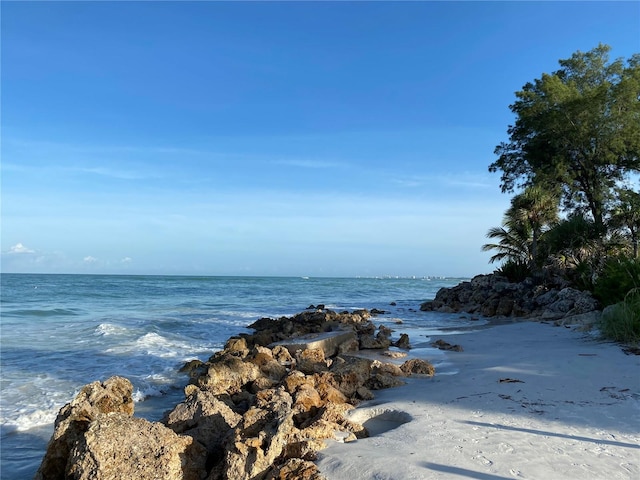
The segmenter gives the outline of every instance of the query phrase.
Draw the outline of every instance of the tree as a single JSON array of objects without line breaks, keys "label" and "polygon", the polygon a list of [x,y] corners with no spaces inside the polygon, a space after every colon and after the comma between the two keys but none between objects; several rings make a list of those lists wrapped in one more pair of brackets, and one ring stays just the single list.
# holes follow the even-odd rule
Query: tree
[{"label": "tree", "polygon": [[540,262],[538,246],[541,236],[549,224],[557,220],[558,206],[558,201],[556,196],[537,187],[528,187],[522,192],[512,198],[510,207],[505,213],[502,227],[492,227],[487,234],[487,238],[498,239],[498,243],[483,244],[482,251],[497,250],[496,254],[491,257],[490,262],[505,260],[526,265],[532,272],[538,267]]},{"label": "tree", "polygon": [[482,246],[482,251],[496,250],[498,252],[492,256],[489,261],[491,263],[502,261],[513,262],[519,264],[528,265],[530,261],[529,242],[531,232],[521,225],[509,225],[509,221],[506,218],[502,227],[493,227],[487,232],[487,237],[493,239],[497,239],[499,243],[489,243]]},{"label": "tree", "polygon": [[529,266],[531,270],[535,270],[538,266],[540,262],[539,253],[539,245],[540,237],[548,226],[558,220],[558,198],[555,193],[544,190],[537,186],[530,186],[521,193],[513,198],[507,216],[527,225],[531,233],[531,237],[529,247]]},{"label": "tree", "polygon": [[612,226],[627,235],[630,241],[632,250],[632,258],[638,258],[638,246],[640,239],[640,193],[628,188],[619,188],[617,196],[617,201],[613,207],[610,222]]},{"label": "tree", "polygon": [[620,59],[609,63],[608,54],[611,47],[601,45],[586,53],[578,51],[569,59],[559,61],[561,69],[526,84],[516,95],[517,100],[509,107],[516,116],[515,124],[508,127],[509,141],[496,146],[495,153],[499,158],[488,167],[491,172],[501,171],[501,188],[503,192],[513,192],[516,187],[532,185],[551,191],[560,189],[564,207],[571,212],[584,209],[590,213],[597,228],[602,229],[614,188],[632,172],[640,172],[640,54],[633,55],[626,64]]}]

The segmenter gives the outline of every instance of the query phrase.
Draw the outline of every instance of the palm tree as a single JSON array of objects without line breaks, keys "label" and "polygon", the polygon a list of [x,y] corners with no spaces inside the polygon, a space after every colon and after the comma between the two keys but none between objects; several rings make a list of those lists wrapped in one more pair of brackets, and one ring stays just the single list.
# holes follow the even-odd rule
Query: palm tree
[{"label": "palm tree", "polygon": [[490,258],[490,263],[503,260],[526,265],[530,271],[535,271],[540,264],[539,251],[539,244],[541,237],[552,223],[558,219],[558,197],[555,193],[544,190],[536,186],[530,186],[512,199],[510,208],[505,212],[502,227],[492,227],[487,234],[487,238],[498,239],[498,243],[489,243],[482,246],[483,251],[497,250],[497,253]]},{"label": "palm tree", "polygon": [[502,227],[494,227],[490,228],[486,236],[492,239],[498,239],[498,243],[489,243],[482,246],[482,251],[496,250],[498,252],[490,258],[489,262],[492,263],[500,261],[510,261],[515,263],[528,265],[530,261],[529,243],[531,238],[530,231],[523,225],[514,225],[506,215]]},{"label": "palm tree", "polygon": [[523,192],[515,196],[511,202],[511,206],[506,215],[517,222],[527,225],[531,233],[529,249],[529,265],[532,270],[538,267],[540,263],[539,252],[539,244],[540,238],[550,225],[554,224],[558,219],[559,197],[555,192],[550,192],[534,185],[526,188]]}]

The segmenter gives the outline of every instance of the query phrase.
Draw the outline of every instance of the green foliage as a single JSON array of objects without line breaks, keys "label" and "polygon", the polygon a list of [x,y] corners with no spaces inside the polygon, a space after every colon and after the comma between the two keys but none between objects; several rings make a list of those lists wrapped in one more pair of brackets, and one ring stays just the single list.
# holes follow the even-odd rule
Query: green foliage
[{"label": "green foliage", "polygon": [[509,141],[496,146],[495,153],[499,157],[488,169],[493,172],[502,171],[501,186],[503,192],[512,192],[519,186],[536,185],[551,192],[561,189],[564,207],[570,211],[586,209],[598,227],[604,224],[606,209],[616,186],[631,172],[640,172],[640,54],[635,54],[625,63],[620,59],[609,62],[608,53],[611,47],[600,45],[589,52],[575,52],[570,59],[559,61],[561,68],[552,74],[545,74],[516,93],[516,101],[509,107],[516,116],[515,124],[508,128]]},{"label": "green foliage", "polygon": [[[491,172],[501,172],[501,190],[508,193],[524,187],[512,200],[501,227],[490,228],[486,236],[496,241],[482,246],[483,251],[496,250],[489,262],[505,262],[499,270],[509,278],[524,276],[525,266],[533,277],[545,278],[545,272],[557,272],[581,289],[595,290],[604,305],[621,301],[630,289],[640,287],[638,272],[640,233],[640,196],[636,181],[640,168],[640,54],[634,54],[625,62],[622,58],[609,62],[610,46],[600,45],[591,51],[574,53],[569,59],[559,61],[560,69],[524,85],[510,108],[516,117],[515,124],[508,127],[509,141],[496,146],[497,160],[488,167]],[[624,255],[633,261],[608,260],[613,255]],[[557,221],[560,205],[568,215],[566,219]]]},{"label": "green foliage", "polygon": [[611,213],[610,225],[616,232],[620,234],[628,240],[633,258],[637,258],[639,253],[637,248],[640,241],[640,194],[629,188],[620,188],[616,190],[617,195]]},{"label": "green foliage", "polygon": [[640,288],[640,259],[636,258],[615,257],[608,260],[605,265],[603,270],[596,281],[594,288],[594,296],[605,306],[621,302],[630,291]]},{"label": "green foliage", "polygon": [[491,228],[487,234],[487,238],[498,239],[499,243],[490,243],[483,245],[482,251],[497,250],[496,254],[491,257],[490,263],[505,260],[519,264],[528,265],[529,270],[535,269],[539,264],[539,244],[541,237],[550,223],[557,219],[558,211],[558,200],[556,196],[536,187],[531,186],[512,198],[510,207],[505,213],[502,227]]},{"label": "green foliage", "polygon": [[521,282],[531,275],[530,267],[525,263],[521,261],[515,260],[507,260],[502,266],[495,270],[495,274],[501,275],[505,277],[511,282]]},{"label": "green foliage", "polygon": [[542,247],[548,257],[556,257],[563,268],[575,268],[582,263],[587,262],[595,256],[600,246],[600,241],[603,235],[603,230],[597,227],[593,221],[579,214],[574,214],[554,225],[546,234],[544,238]]},{"label": "green foliage", "polygon": [[613,340],[620,342],[636,344],[640,342],[640,288],[635,288],[628,292],[623,301],[614,305],[612,308],[608,309],[604,312],[600,327],[603,335]]}]

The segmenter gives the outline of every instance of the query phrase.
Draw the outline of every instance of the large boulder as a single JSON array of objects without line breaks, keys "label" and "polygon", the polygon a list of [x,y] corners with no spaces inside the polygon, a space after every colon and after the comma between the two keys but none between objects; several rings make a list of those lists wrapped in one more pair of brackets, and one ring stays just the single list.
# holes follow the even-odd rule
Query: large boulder
[{"label": "large boulder", "polygon": [[227,394],[231,395],[240,392],[246,384],[254,381],[263,375],[259,367],[255,363],[247,362],[231,354],[222,353],[211,361],[206,363],[207,369],[205,374],[200,376],[196,381],[197,385],[204,390],[208,390],[214,394]]},{"label": "large boulder", "polygon": [[118,480],[125,479],[148,480],[160,479],[167,480],[203,480],[207,474],[205,467],[206,457],[205,448],[191,437],[178,435],[170,429],[159,423],[137,418],[122,413],[100,414],[90,425],[80,441],[71,450],[65,478],[76,480]]},{"label": "large boulder", "polygon": [[54,432],[48,445],[46,453],[36,475],[34,480],[64,479],[69,466],[69,456],[71,451],[82,439],[90,424],[102,414],[121,413],[129,416],[133,414],[134,406],[132,397],[133,387],[130,381],[126,378],[114,376],[103,382],[96,381],[83,387],[73,401],[63,407],[60,411],[55,421]]}]

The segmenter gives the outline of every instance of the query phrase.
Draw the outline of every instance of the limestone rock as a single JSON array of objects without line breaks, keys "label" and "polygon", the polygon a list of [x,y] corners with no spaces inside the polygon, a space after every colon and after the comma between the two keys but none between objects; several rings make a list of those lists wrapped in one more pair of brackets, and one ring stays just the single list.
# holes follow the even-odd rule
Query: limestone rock
[{"label": "limestone rock", "polygon": [[320,348],[310,349],[300,350],[296,352],[296,361],[297,369],[306,374],[311,374],[323,372],[328,370],[327,362],[324,351]]},{"label": "limestone rock", "polygon": [[97,381],[83,387],[73,401],[63,407],[56,418],[54,432],[48,445],[46,453],[34,480],[43,480],[64,478],[71,450],[81,441],[91,422],[102,414],[117,413],[122,413],[129,416],[133,414],[134,406],[132,397],[133,387],[130,381],[126,378],[114,376],[101,383]]},{"label": "limestone rock", "polygon": [[232,394],[240,392],[244,386],[262,376],[262,374],[258,366],[249,362],[245,362],[241,359],[229,354],[223,354],[207,365],[208,367],[206,373],[197,379],[197,384],[200,388],[210,391],[215,394]]},{"label": "limestone rock", "polygon": [[406,375],[417,374],[421,374],[431,376],[435,375],[435,369],[432,364],[427,361],[420,359],[412,359],[407,361],[402,364],[401,369]]},{"label": "limestone rock", "polygon": [[199,480],[206,477],[205,463],[206,459],[205,448],[189,436],[180,436],[162,424],[128,416],[122,413],[102,414],[92,423],[80,442],[72,449],[65,478],[77,480],[119,480],[127,478],[141,480],[161,479],[166,480]]},{"label": "limestone rock", "polygon": [[224,469],[226,478],[237,480],[249,480],[263,478],[277,459],[282,453],[286,445],[297,432],[293,419],[292,398],[284,389],[280,388],[260,392],[256,397],[256,405],[249,409],[234,430],[227,446],[224,461]]},{"label": "limestone rock", "polygon": [[360,349],[384,349],[388,348],[391,344],[391,340],[387,337],[379,334],[375,336],[371,334],[365,334],[360,336],[360,343],[359,345]]},{"label": "limestone rock", "polygon": [[270,471],[265,480],[326,480],[326,478],[320,474],[316,465],[312,461],[304,460],[300,458],[291,458],[282,465],[276,467]]},{"label": "limestone rock", "polygon": [[506,317],[511,316],[537,318],[556,320],[571,316],[588,313],[598,309],[598,302],[588,293],[568,287],[562,279],[551,279],[546,285],[538,285],[530,278],[518,283],[511,283],[505,278],[495,274],[475,276],[470,282],[463,282],[453,287],[440,289],[433,300],[425,302],[420,307],[422,311],[455,312],[465,312],[471,314],[479,314],[489,317],[495,316]]},{"label": "limestone rock", "polygon": [[196,389],[188,397],[171,411],[166,413],[162,421],[167,427],[179,434],[188,435],[205,447],[209,465],[217,463],[222,459],[222,448],[225,438],[241,419],[241,415],[233,411],[229,405],[216,397],[212,392]]},{"label": "limestone rock", "polygon": [[397,347],[406,350],[411,348],[410,344],[409,337],[406,333],[402,333],[399,339],[393,345]]},{"label": "limestone rock", "polygon": [[435,347],[441,350],[443,350],[461,352],[463,351],[463,348],[459,345],[453,345],[441,339],[439,339],[434,342],[431,344]]}]

